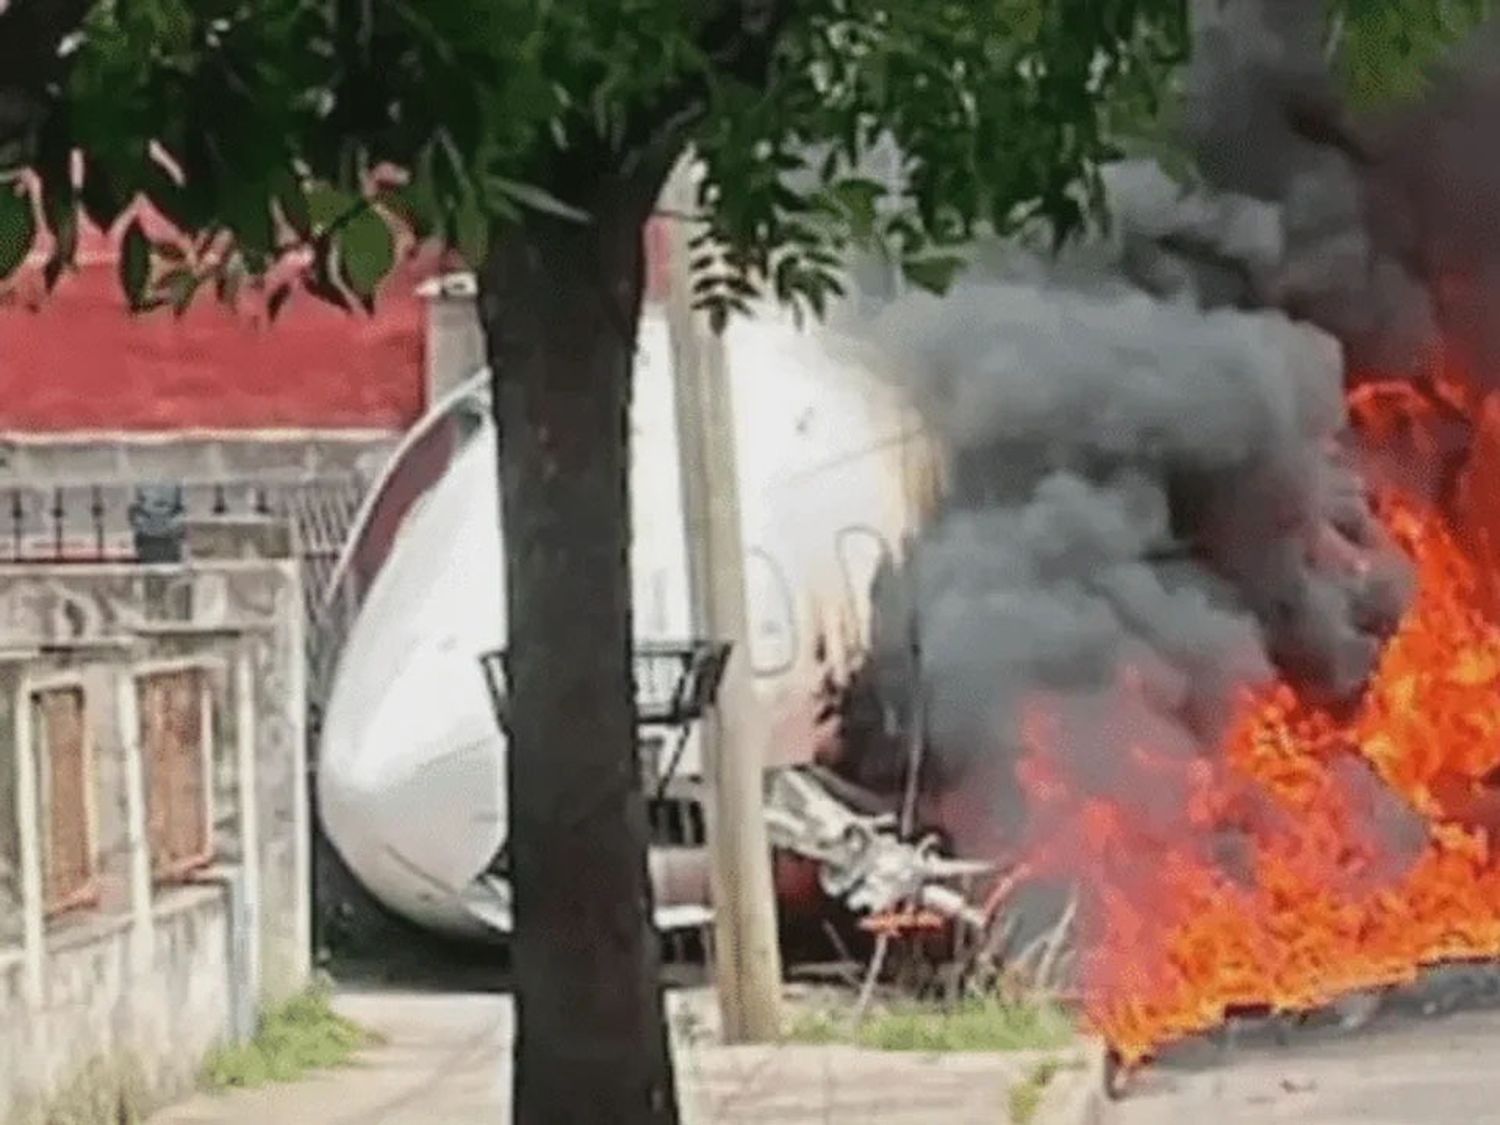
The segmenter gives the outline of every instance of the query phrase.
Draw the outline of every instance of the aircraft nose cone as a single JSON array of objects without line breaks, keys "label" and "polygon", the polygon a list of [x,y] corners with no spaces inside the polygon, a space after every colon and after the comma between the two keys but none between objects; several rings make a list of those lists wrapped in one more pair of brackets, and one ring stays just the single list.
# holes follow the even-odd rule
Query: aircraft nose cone
[{"label": "aircraft nose cone", "polygon": [[472,881],[493,857],[504,837],[501,740],[477,661],[462,658],[456,648],[434,647],[414,652],[398,666],[377,697],[344,696],[330,712],[319,768],[318,798],[325,830],[346,863],[374,894],[400,911],[428,915]]}]

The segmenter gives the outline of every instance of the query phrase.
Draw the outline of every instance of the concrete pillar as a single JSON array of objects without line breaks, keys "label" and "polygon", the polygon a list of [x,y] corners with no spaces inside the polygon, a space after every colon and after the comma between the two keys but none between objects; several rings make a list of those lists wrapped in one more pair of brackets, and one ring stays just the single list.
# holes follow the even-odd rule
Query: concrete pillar
[{"label": "concrete pillar", "polygon": [[304,616],[301,612],[303,571],[294,563],[286,563],[283,568],[287,579],[283,592],[294,608],[286,616],[290,626],[287,693],[294,794],[293,805],[294,890],[296,946],[290,959],[295,988],[302,988],[311,977],[313,932],[311,891],[312,881],[312,842],[311,795],[309,782],[307,712],[308,686]]},{"label": "concrete pillar", "polygon": [[238,807],[236,811],[241,857],[241,885],[246,911],[246,993],[261,1001],[262,974],[261,970],[262,920],[265,910],[261,892],[261,870],[257,760],[256,747],[258,735],[256,717],[254,658],[250,640],[237,645],[234,663],[234,682]]},{"label": "concrete pillar", "polygon": [[259,955],[262,997],[273,1005],[304,989],[312,973],[312,855],[310,789],[307,765],[307,675],[299,569],[295,563],[281,563],[283,578],[278,590],[274,629],[257,629],[246,638],[254,664],[256,780],[260,863],[258,885],[262,935]]},{"label": "concrete pillar", "polygon": [[427,403],[435,404],[486,365],[484,341],[477,310],[477,285],[472,274],[451,274],[429,281],[418,292],[427,302],[426,363]]},{"label": "concrete pillar", "polygon": [[154,928],[152,922],[152,881],[143,753],[141,745],[136,676],[127,668],[117,676],[117,717],[123,761],[126,804],[125,836],[128,855],[129,905],[131,920],[131,957],[134,970],[141,972],[148,970],[154,955]]}]

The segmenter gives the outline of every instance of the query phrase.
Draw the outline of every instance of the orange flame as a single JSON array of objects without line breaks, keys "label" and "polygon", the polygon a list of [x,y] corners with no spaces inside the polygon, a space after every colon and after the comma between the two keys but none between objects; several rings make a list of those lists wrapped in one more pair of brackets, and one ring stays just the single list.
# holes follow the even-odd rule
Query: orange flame
[{"label": "orange flame", "polygon": [[[1046,824],[1046,839],[1034,842],[1029,867],[1078,879],[1086,895],[1082,982],[1089,1021],[1129,1065],[1148,1057],[1163,1043],[1215,1027],[1236,1009],[1306,1011],[1350,991],[1411,980],[1425,965],[1500,955],[1500,871],[1488,837],[1500,828],[1500,796],[1480,782],[1500,765],[1500,636],[1488,574],[1492,571],[1475,467],[1492,455],[1499,469],[1500,437],[1500,408],[1481,409],[1451,385],[1436,403],[1409,387],[1381,386],[1350,396],[1355,423],[1372,443],[1403,441],[1421,446],[1433,410],[1474,418],[1481,434],[1472,444],[1466,517],[1392,494],[1382,502],[1382,519],[1416,565],[1417,593],[1355,712],[1335,717],[1304,701],[1286,683],[1246,702],[1219,757],[1190,759],[1134,747],[1129,768],[1180,799],[1177,819],[1156,823],[1127,800],[1084,795],[1070,783],[1055,718],[1039,700],[1022,724],[1028,751],[1018,771],[1036,823]],[[1417,826],[1418,837],[1406,841],[1383,810]]]}]

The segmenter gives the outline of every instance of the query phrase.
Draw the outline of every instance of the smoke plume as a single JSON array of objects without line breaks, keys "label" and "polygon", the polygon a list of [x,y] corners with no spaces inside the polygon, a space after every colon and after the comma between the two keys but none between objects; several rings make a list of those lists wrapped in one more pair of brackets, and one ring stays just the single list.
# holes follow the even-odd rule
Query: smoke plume
[{"label": "smoke plume", "polygon": [[[941,776],[961,785],[978,765],[995,784],[996,815],[1010,820],[1016,795],[988,766],[1019,754],[1028,708],[1041,702],[1064,728],[1058,741],[1074,780],[1101,794],[1119,795],[1135,783],[1132,746],[1184,762],[1217,749],[1241,693],[1287,671],[1331,700],[1346,700],[1361,687],[1402,605],[1404,573],[1336,446],[1344,420],[1340,352],[1334,340],[1277,312],[1202,309],[1192,299],[1159,299],[1124,281],[1119,257],[1054,264],[1017,257],[1000,276],[973,276],[945,299],[912,298],[889,309],[874,330],[882,351],[952,455],[950,492],[944,509],[914,542],[902,570],[885,575],[877,592],[875,671],[888,701],[924,684],[924,721]],[[1136,802],[1148,820],[1183,817],[1187,795],[1159,785]]]},{"label": "smoke plume", "polygon": [[[1174,256],[1197,272],[1230,272],[1239,283],[1218,297],[1245,305],[1281,308],[1330,332],[1344,344],[1352,371],[1387,375],[1426,370],[1438,345],[1488,389],[1500,367],[1500,158],[1490,141],[1500,108],[1500,33],[1490,26],[1433,71],[1427,91],[1414,102],[1360,116],[1342,102],[1324,47],[1322,5],[1301,0],[1195,0],[1196,46],[1187,86],[1185,134],[1212,199],[1218,223],[1158,217],[1154,257]],[[1272,254],[1248,252],[1236,236],[1257,215],[1275,243]]]},{"label": "smoke plume", "polygon": [[[1053,261],[1012,248],[969,276],[945,299],[903,298],[869,328],[870,337],[951,454],[949,496],[903,561],[877,582],[871,676],[889,712],[920,716],[934,754],[937,785],[986,790],[995,822],[1014,823],[1024,810],[1012,769],[1040,712],[1074,785],[1129,802],[1147,835],[1184,836],[1189,770],[1142,770],[1135,749],[1178,763],[1218,754],[1241,693],[1281,678],[1334,709],[1360,693],[1410,594],[1407,567],[1372,514],[1344,416],[1349,370],[1418,371],[1440,341],[1481,372],[1500,370],[1500,208],[1500,163],[1479,135],[1500,113],[1500,70],[1486,36],[1415,107],[1360,121],[1342,106],[1324,55],[1321,12],[1306,0],[1208,0],[1202,8],[1185,126],[1205,182],[1186,192],[1152,164],[1124,163],[1108,173],[1115,236]],[[1359,791],[1407,855],[1421,840],[1395,798]]]}]

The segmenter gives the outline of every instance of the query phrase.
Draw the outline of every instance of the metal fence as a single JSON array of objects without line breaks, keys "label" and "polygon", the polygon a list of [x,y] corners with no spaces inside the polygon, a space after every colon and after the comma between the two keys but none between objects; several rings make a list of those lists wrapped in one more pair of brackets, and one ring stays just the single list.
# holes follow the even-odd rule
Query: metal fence
[{"label": "metal fence", "polygon": [[[350,536],[366,492],[364,480],[350,477],[307,482],[285,489],[276,496],[281,512],[293,530],[294,548],[302,567],[309,705],[318,711],[329,688],[337,657],[348,629],[349,606],[330,602],[326,597],[339,559]],[[315,729],[318,714],[311,716]]]},{"label": "metal fence", "polygon": [[[0,562],[41,563],[114,561],[135,561],[137,554],[131,511],[144,486],[126,483],[48,487],[10,486],[0,493]],[[221,483],[173,486],[181,495],[183,518],[236,514],[274,515],[274,493],[264,485]]]},{"label": "metal fence", "polygon": [[342,631],[323,609],[325,594],[368,487],[363,478],[353,473],[309,479],[277,480],[237,480],[160,484],[121,482],[43,487],[16,485],[0,488],[0,563],[49,564],[151,561],[150,544],[138,533],[147,521],[185,524],[212,518],[255,518],[284,523],[291,531],[292,549],[302,566],[309,682],[316,695],[330,678]]},{"label": "metal fence", "polygon": [[138,558],[135,510],[148,492],[172,491],[179,506],[172,518],[182,521],[231,516],[291,520],[324,565],[323,579],[332,566],[364,491],[361,479],[354,475],[282,482],[253,480],[157,484],[122,482],[44,487],[17,485],[0,488],[0,562],[36,563],[134,561]]}]

